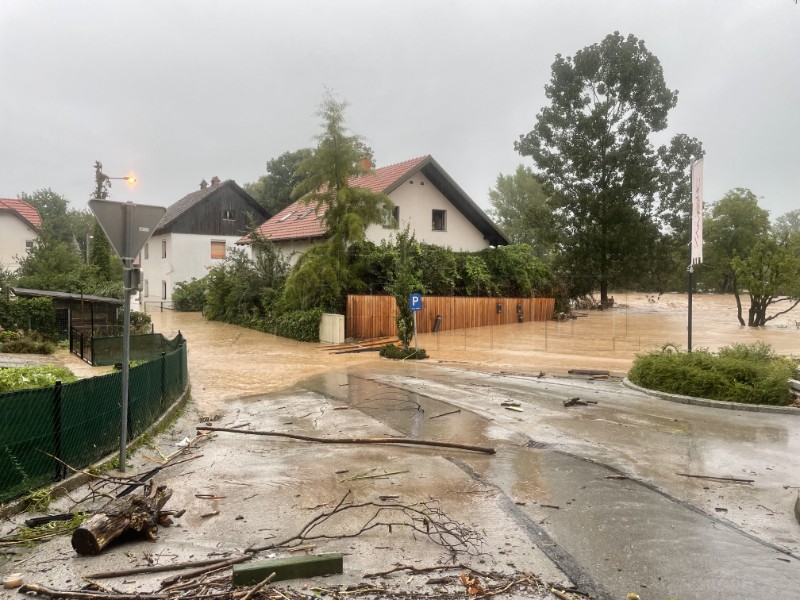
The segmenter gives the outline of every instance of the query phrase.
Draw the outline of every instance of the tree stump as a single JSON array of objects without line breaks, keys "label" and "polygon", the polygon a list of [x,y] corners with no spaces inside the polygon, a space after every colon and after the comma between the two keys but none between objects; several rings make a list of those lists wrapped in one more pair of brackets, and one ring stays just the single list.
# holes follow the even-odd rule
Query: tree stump
[{"label": "tree stump", "polygon": [[141,532],[150,540],[156,539],[159,520],[159,513],[172,494],[172,489],[159,487],[154,495],[133,495],[113,500],[94,514],[72,533],[72,546],[79,555],[97,555],[111,542],[127,531]]}]

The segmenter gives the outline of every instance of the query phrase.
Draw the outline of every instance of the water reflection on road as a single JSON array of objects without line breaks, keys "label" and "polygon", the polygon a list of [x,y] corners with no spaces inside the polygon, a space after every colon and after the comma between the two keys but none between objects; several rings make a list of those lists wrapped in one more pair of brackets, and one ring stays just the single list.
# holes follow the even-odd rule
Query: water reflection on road
[{"label": "water reflection on road", "polygon": [[[800,563],[795,555],[787,554],[714,516],[714,512],[679,496],[689,488],[713,488],[714,505],[734,507],[744,499],[752,509],[759,500],[748,489],[736,490],[737,485],[682,480],[674,474],[676,462],[696,473],[718,472],[703,462],[706,444],[741,449],[739,428],[747,439],[768,440],[776,461],[790,461],[799,449],[797,416],[784,425],[776,415],[765,415],[763,428],[755,422],[736,427],[734,411],[717,411],[705,424],[706,431],[686,434],[686,409],[700,415],[703,409],[659,402],[653,416],[646,407],[638,417],[626,412],[626,402],[607,408],[608,390],[602,392],[595,418],[604,418],[618,429],[617,433],[587,432],[589,442],[607,446],[607,450],[584,459],[558,434],[542,432],[542,423],[555,422],[553,408],[540,409],[545,404],[559,405],[558,392],[543,393],[546,383],[537,381],[539,391],[532,385],[506,385],[506,377],[480,376],[416,366],[411,370],[390,366],[377,373],[354,368],[345,382],[340,374],[332,382],[325,373],[301,382],[302,388],[345,403],[411,437],[498,447],[497,456],[470,455],[467,463],[455,458],[454,463],[511,499],[530,527],[571,555],[606,597],[618,598],[633,590],[654,598],[764,598],[785,594],[787,589],[800,590]],[[676,443],[666,435],[652,440],[630,438],[632,456],[615,461],[614,454],[626,446],[621,428],[626,421],[650,433],[679,420]],[[525,413],[540,411],[533,421],[503,417],[499,398],[519,401]],[[721,468],[735,471],[743,464],[757,464],[733,453]],[[772,519],[787,526],[792,526],[789,505]],[[762,462],[759,468],[759,489],[772,484]],[[637,467],[639,456],[646,463],[666,463],[663,472],[652,466]],[[676,407],[679,419],[667,419],[658,412],[669,413],[669,406]],[[791,474],[792,465],[781,465],[781,479]],[[691,465],[682,463],[687,451],[697,457]],[[694,450],[669,447],[671,443],[695,445]],[[798,536],[787,535],[795,550],[800,549]],[[761,502],[780,505],[762,496]],[[614,465],[624,466],[627,477]],[[451,388],[451,397],[442,391]]]}]

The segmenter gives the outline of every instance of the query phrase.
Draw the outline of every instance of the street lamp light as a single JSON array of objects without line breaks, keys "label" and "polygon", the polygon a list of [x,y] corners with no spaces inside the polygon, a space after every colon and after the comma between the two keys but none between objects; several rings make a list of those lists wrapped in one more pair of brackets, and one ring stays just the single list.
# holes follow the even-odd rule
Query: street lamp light
[{"label": "street lamp light", "polygon": [[101,174],[104,179],[109,180],[122,180],[127,181],[130,185],[134,185],[138,180],[136,176],[132,174],[125,177],[110,177],[104,174]]}]

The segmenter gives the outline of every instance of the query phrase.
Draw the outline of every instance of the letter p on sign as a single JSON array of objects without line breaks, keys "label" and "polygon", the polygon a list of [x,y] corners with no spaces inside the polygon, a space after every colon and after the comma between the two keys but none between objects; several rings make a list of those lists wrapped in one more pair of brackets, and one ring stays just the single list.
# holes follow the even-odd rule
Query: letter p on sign
[{"label": "letter p on sign", "polygon": [[422,294],[412,293],[410,296],[410,311],[417,311],[421,310],[422,306]]}]

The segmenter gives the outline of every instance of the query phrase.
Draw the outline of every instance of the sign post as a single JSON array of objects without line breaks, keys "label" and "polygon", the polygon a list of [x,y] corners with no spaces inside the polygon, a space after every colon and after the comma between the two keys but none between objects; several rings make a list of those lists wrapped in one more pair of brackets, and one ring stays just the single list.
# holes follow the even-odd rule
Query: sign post
[{"label": "sign post", "polygon": [[704,214],[703,195],[703,157],[690,164],[691,217],[690,262],[688,269],[688,319],[687,338],[688,352],[692,353],[692,302],[694,265],[703,263],[703,218]]},{"label": "sign post", "polygon": [[416,293],[412,293],[409,298],[410,300],[410,310],[412,311],[413,317],[414,331],[413,329],[415,348],[415,352],[418,351],[417,328],[417,312],[422,309],[422,294]]},{"label": "sign post", "polygon": [[127,435],[130,350],[130,314],[131,294],[133,290],[133,260],[149,238],[166,211],[165,207],[114,202],[107,200],[94,199],[89,201],[89,207],[95,215],[114,249],[122,260],[124,297],[121,417],[119,468],[121,472],[125,471]]}]

